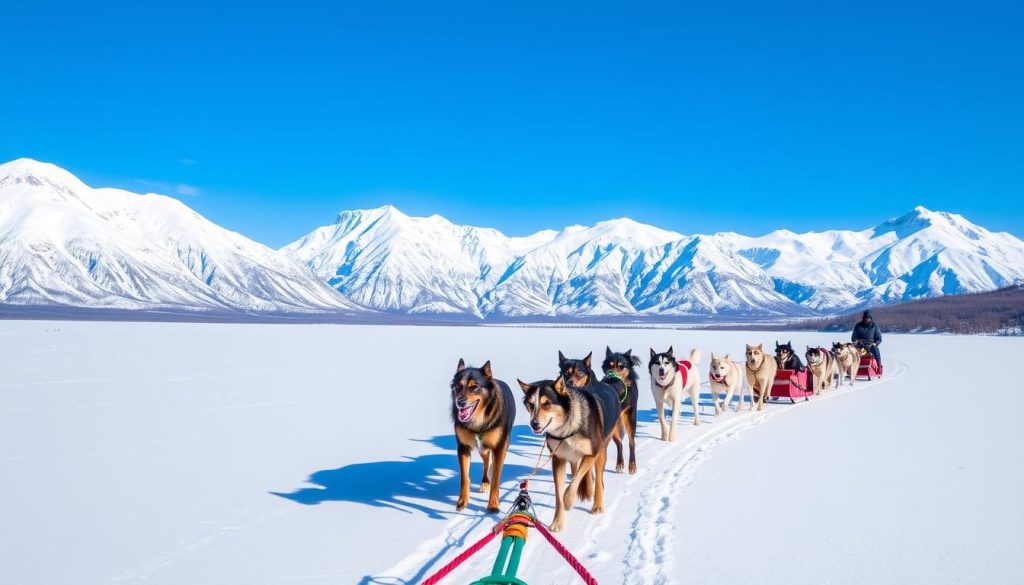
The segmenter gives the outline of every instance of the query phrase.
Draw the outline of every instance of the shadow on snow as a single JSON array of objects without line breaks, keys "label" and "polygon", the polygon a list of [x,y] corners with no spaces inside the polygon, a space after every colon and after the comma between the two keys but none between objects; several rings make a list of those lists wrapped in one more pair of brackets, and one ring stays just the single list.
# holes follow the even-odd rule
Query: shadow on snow
[{"label": "shadow on snow", "polygon": [[[459,536],[452,535],[441,549],[408,580],[383,576],[363,576],[359,585],[416,583],[423,579],[429,570],[450,552],[465,545],[464,539],[482,523],[496,521],[496,515],[484,515],[478,501],[461,512],[455,512],[454,507],[460,487],[455,434],[447,434],[412,441],[430,444],[447,452],[405,457],[399,460],[356,463],[338,468],[316,471],[306,480],[312,486],[300,488],[290,493],[269,492],[274,495],[305,505],[316,505],[328,502],[349,502],[392,509],[407,513],[421,513],[432,519],[445,520],[455,514],[478,516],[477,521]],[[527,425],[513,426],[510,453],[534,459],[540,448],[541,439],[530,431]],[[532,472],[532,467],[507,463],[503,466],[502,483],[506,485],[502,499],[506,505],[518,493],[509,485]],[[474,453],[470,471],[472,495],[476,493],[482,473],[482,464]]]},{"label": "shadow on snow", "polygon": [[[356,463],[333,469],[320,470],[311,474],[306,482],[312,486],[300,488],[290,493],[270,492],[274,495],[305,505],[316,505],[327,502],[350,502],[397,510],[408,513],[422,513],[433,519],[445,519],[453,512],[460,486],[455,434],[448,434],[413,441],[429,443],[448,452],[403,457],[399,460]],[[510,453],[528,457],[531,449],[535,454],[540,447],[540,440],[524,425],[514,426]],[[532,469],[522,465],[505,463],[502,473],[503,484],[527,474]],[[472,459],[470,474],[473,491],[478,486],[482,473],[482,463],[475,453]]]}]

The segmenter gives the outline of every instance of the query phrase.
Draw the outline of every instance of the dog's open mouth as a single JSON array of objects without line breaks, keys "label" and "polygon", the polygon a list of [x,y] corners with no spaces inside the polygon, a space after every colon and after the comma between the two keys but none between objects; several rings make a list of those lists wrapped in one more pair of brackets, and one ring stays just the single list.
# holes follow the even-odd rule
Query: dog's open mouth
[{"label": "dog's open mouth", "polygon": [[479,400],[477,400],[463,408],[458,408],[457,415],[460,422],[466,422],[470,420],[474,413],[479,403]]},{"label": "dog's open mouth", "polygon": [[538,435],[542,434],[546,431],[547,425],[548,427],[551,423],[553,419],[551,419],[542,427],[538,429],[532,425],[531,424],[531,429],[534,434]]}]

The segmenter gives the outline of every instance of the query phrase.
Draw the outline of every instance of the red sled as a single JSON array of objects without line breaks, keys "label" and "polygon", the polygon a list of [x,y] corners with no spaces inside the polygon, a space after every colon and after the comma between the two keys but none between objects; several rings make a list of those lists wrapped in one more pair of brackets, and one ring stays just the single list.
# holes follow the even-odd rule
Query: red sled
[{"label": "red sled", "polygon": [[883,373],[883,368],[873,356],[861,356],[857,376],[860,378],[865,378],[869,381],[874,378],[881,377]]},{"label": "red sled", "polygon": [[809,370],[805,370],[802,372],[794,370],[779,370],[776,373],[769,398],[789,398],[792,403],[796,403],[796,398],[803,398],[807,401],[813,393],[812,376]]}]

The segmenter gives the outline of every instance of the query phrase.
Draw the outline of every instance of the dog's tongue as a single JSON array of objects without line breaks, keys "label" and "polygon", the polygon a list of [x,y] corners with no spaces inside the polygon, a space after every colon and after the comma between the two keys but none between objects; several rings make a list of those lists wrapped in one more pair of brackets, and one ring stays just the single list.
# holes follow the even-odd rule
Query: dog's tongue
[{"label": "dog's tongue", "polygon": [[461,422],[465,422],[469,420],[475,410],[477,403],[474,403],[464,408],[458,410],[458,417]]}]

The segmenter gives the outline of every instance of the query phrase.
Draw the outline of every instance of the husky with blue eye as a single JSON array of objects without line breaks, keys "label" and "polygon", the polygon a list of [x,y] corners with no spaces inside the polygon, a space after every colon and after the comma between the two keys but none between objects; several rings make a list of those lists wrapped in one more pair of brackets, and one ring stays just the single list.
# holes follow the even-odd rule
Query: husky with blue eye
[{"label": "husky with blue eye", "polygon": [[483,472],[479,492],[490,492],[486,512],[493,513],[499,512],[499,496],[502,468],[509,447],[515,416],[515,399],[507,384],[493,377],[490,361],[478,368],[466,366],[464,360],[460,359],[451,384],[451,416],[457,441],[457,449],[461,480],[459,497],[456,504],[456,510],[462,510],[468,504],[470,484],[469,470],[472,450],[477,450],[483,462]]}]

